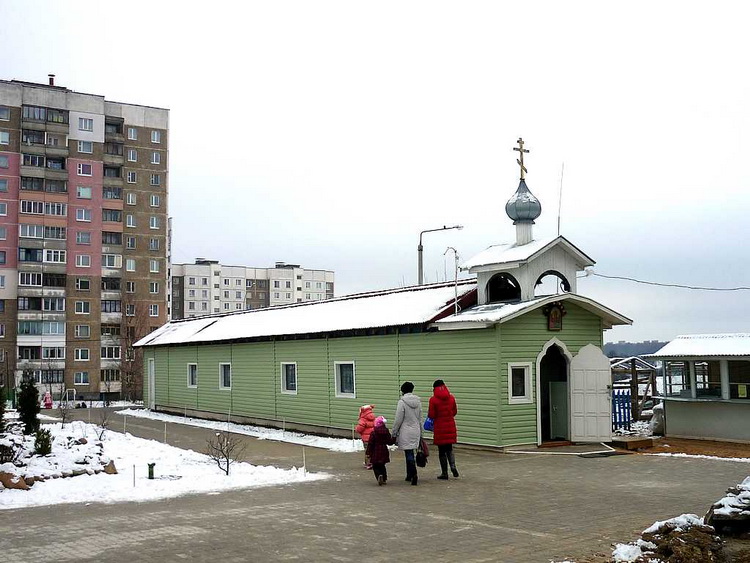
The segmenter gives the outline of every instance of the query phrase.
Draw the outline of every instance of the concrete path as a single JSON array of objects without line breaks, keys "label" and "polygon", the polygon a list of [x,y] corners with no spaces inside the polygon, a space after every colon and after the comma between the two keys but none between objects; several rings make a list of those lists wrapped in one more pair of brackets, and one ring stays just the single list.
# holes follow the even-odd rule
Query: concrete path
[{"label": "concrete path", "polygon": [[[438,482],[436,454],[421,472],[419,487],[404,482],[404,458],[397,452],[388,468],[390,478],[387,486],[378,487],[370,471],[361,468],[361,454],[341,454],[306,447],[307,470],[333,473],[331,480],[306,484],[249,489],[227,493],[189,496],[148,503],[69,505],[0,511],[0,551],[5,561],[22,562],[74,561],[127,562],[215,561],[223,563],[251,561],[385,561],[538,562],[585,559],[596,553],[611,553],[611,543],[632,540],[651,523],[687,512],[703,514],[728,488],[750,474],[750,464],[720,461],[629,455],[584,458],[574,455],[501,454],[458,447],[456,457],[462,478]],[[248,461],[285,467],[301,464],[302,448],[294,445],[246,438]],[[202,451],[211,430],[167,424],[167,439],[172,445]],[[128,417],[127,431],[145,438],[163,440],[164,422]],[[122,415],[112,415],[112,430],[123,430]],[[96,411],[91,413],[93,423],[99,418]],[[75,413],[85,419],[89,413]]]}]

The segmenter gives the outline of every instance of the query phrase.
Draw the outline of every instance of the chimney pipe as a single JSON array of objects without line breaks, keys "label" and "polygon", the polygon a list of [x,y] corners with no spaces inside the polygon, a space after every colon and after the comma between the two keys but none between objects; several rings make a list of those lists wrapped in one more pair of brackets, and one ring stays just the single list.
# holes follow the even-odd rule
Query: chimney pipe
[{"label": "chimney pipe", "polygon": [[49,86],[54,86],[55,84],[54,85],[55,74],[48,74],[49,80]]}]

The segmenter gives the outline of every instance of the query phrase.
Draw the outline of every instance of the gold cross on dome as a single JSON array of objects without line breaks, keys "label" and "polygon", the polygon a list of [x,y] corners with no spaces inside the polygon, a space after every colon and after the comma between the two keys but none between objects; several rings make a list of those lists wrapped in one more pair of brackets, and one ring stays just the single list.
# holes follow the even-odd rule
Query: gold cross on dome
[{"label": "gold cross on dome", "polygon": [[520,165],[521,173],[520,177],[522,181],[525,177],[527,170],[524,165],[523,161],[523,157],[524,153],[528,153],[530,151],[523,148],[524,143],[523,139],[519,137],[517,142],[519,146],[513,149],[515,151],[519,151],[520,155],[520,159],[517,159],[517,163]]}]

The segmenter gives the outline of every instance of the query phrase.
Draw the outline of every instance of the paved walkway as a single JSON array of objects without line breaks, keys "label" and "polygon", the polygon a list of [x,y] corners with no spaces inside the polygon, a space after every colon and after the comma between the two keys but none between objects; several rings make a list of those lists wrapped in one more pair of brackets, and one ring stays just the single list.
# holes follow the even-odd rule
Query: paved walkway
[{"label": "paved walkway", "polygon": [[[219,561],[223,563],[254,561],[376,561],[543,562],[582,559],[595,553],[610,553],[612,542],[629,541],[653,522],[687,512],[701,514],[731,486],[750,474],[750,465],[730,462],[631,455],[583,458],[578,456],[510,454],[471,450],[459,447],[455,456],[462,478],[446,482],[436,480],[437,456],[421,471],[419,487],[403,482],[404,462],[399,453],[388,467],[390,479],[386,487],[378,487],[371,472],[361,468],[361,454],[345,454],[310,448],[305,449],[308,470],[331,472],[335,477],[328,481],[189,496],[144,503],[71,505],[0,511],[0,554],[13,563],[87,561],[126,562]],[[248,461],[285,467],[301,464],[301,446],[246,438]],[[201,451],[211,431],[168,423],[167,438],[172,445]],[[127,431],[144,438],[163,439],[164,422],[128,418]],[[113,415],[112,429],[122,430],[122,416]]]}]

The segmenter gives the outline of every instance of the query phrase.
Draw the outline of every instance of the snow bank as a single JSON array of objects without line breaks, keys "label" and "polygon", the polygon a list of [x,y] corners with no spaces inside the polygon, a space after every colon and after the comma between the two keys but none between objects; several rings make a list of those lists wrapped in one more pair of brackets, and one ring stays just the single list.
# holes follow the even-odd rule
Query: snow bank
[{"label": "snow bank", "polygon": [[[330,478],[329,474],[308,472],[303,468],[284,469],[242,462],[232,464],[229,477],[225,475],[212,460],[205,455],[189,450],[184,450],[151,440],[147,440],[108,430],[102,440],[104,456],[114,461],[118,474],[87,474],[69,478],[58,478],[35,483],[29,491],[0,489],[0,510],[65,503],[74,503],[148,501],[195,493],[220,492],[244,488],[306,482]],[[47,425],[55,437],[71,435],[85,438],[93,443],[97,441],[97,426],[76,421],[61,429],[59,424]],[[33,463],[48,464],[75,463],[76,454],[60,452],[56,446],[52,456]],[[148,480],[148,463],[155,463],[155,479]]]},{"label": "snow bank", "polygon": [[117,412],[117,414],[181,424],[241,434],[264,440],[272,440],[325,449],[337,452],[352,452],[363,451],[364,447],[360,440],[316,436],[276,429],[245,425],[165,414],[142,409],[126,409]]}]

